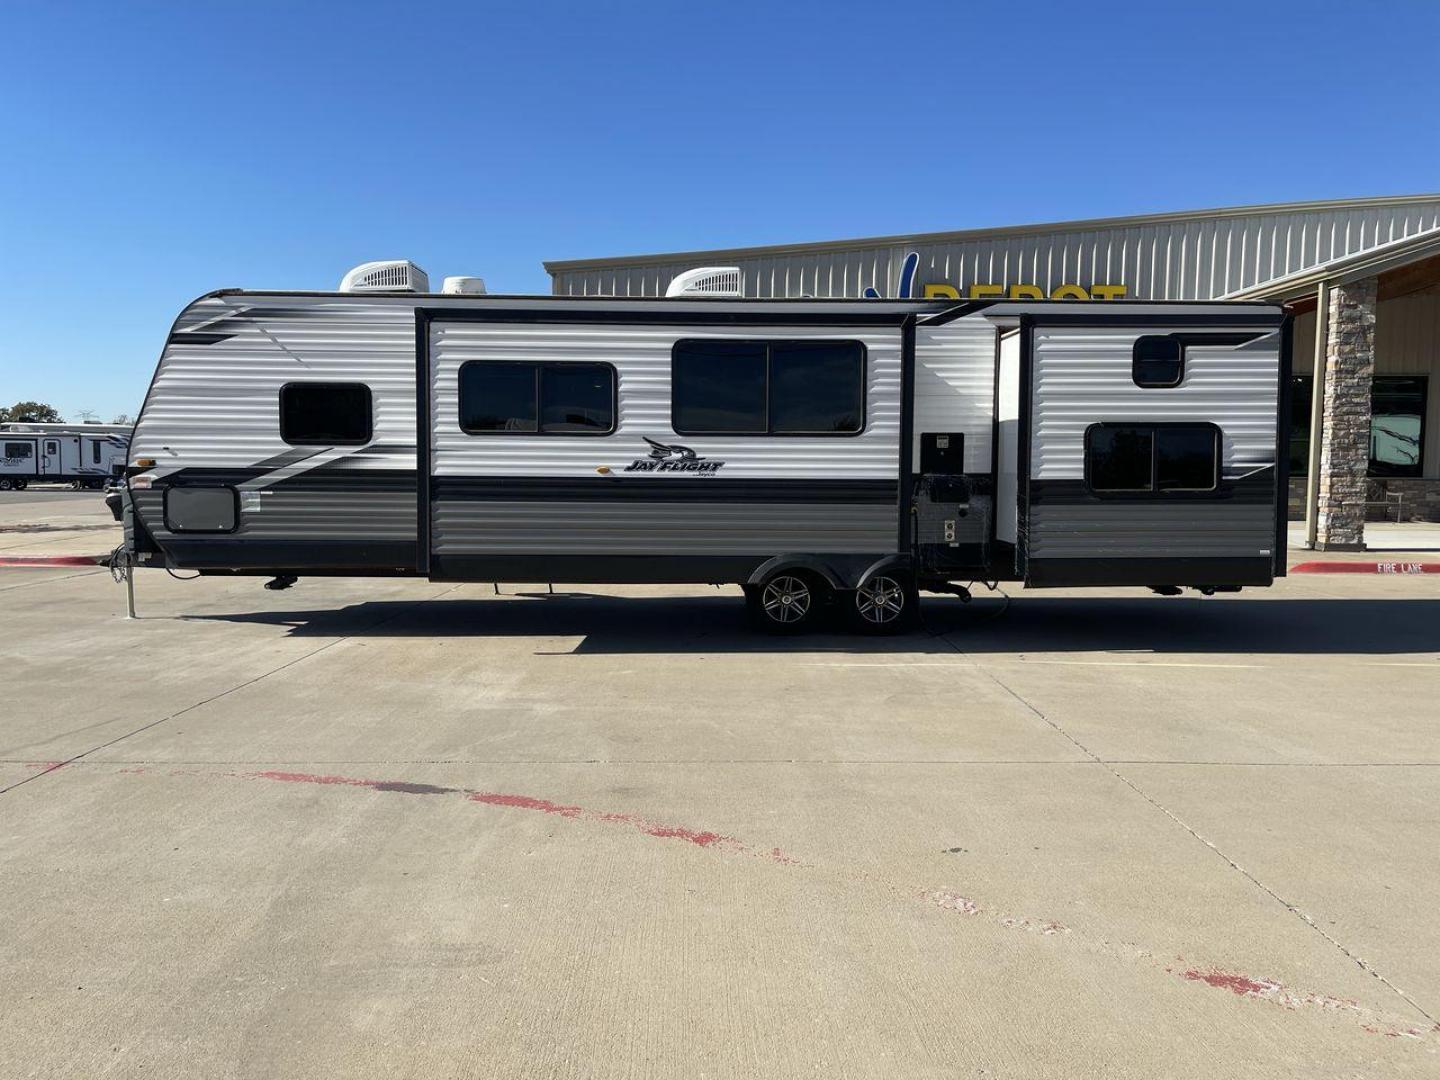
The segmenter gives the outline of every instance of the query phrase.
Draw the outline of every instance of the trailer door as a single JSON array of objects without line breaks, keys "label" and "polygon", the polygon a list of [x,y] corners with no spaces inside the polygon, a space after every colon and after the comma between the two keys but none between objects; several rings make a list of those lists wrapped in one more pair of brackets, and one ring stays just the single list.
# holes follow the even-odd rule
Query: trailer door
[{"label": "trailer door", "polygon": [[41,478],[60,478],[64,472],[62,454],[62,442],[59,438],[47,437],[41,440],[41,449],[38,474]]},{"label": "trailer door", "polygon": [[1286,486],[1284,399],[1289,379],[1288,319],[1276,308],[1217,307],[1208,312],[1192,307],[1132,314],[1064,312],[1027,317],[1022,324],[1020,379],[1024,411],[1019,450],[1018,564],[1029,585],[1223,586],[1265,584],[1284,572]]}]

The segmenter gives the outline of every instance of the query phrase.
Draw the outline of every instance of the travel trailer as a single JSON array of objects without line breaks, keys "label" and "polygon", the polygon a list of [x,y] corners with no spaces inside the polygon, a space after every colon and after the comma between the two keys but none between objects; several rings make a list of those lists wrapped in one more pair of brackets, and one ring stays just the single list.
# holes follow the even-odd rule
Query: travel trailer
[{"label": "travel trailer", "polygon": [[117,425],[11,422],[0,424],[0,490],[24,490],[31,482],[66,483],[76,488],[99,488],[126,460],[131,427]]},{"label": "travel trailer", "polygon": [[1290,316],[1275,303],[1028,300],[738,299],[739,271],[684,274],[667,298],[494,296],[462,283],[434,295],[416,266],[369,263],[333,293],[220,290],[190,303],[172,327],[138,420],[128,462],[127,545],[135,564],[270,577],[281,588],[303,575],[412,575],[438,581],[739,584],[759,625],[779,632],[809,629],[829,610],[861,632],[891,632],[911,622],[920,590],[967,594],[966,583],[1012,581],[1031,586],[1143,586],[1164,593],[1267,585],[1284,572]]}]

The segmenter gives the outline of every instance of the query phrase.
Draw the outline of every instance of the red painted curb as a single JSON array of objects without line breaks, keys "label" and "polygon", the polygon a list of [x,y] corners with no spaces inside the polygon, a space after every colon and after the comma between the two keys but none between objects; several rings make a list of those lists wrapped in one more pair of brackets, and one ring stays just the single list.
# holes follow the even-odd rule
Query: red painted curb
[{"label": "red painted curb", "polygon": [[1311,561],[1289,567],[1290,573],[1358,573],[1404,575],[1427,574],[1440,574],[1440,563],[1430,563],[1395,561],[1383,562],[1361,561]]},{"label": "red painted curb", "polygon": [[104,564],[109,559],[107,555],[89,556],[66,555],[68,556],[0,556],[0,567],[48,567],[71,566],[92,566]]}]

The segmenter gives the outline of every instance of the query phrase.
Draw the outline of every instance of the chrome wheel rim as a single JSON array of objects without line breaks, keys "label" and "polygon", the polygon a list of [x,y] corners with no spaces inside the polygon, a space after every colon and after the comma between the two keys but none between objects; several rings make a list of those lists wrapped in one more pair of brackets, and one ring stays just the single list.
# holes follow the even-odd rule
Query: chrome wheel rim
[{"label": "chrome wheel rim", "polygon": [[809,612],[812,601],[811,590],[803,579],[789,575],[781,575],[771,580],[764,588],[761,600],[763,612],[772,621],[783,624],[792,624],[802,621]]},{"label": "chrome wheel rim", "polygon": [[862,619],[872,624],[881,625],[893,622],[902,614],[905,602],[904,590],[899,582],[887,576],[877,575],[869,580],[856,591],[857,610]]}]

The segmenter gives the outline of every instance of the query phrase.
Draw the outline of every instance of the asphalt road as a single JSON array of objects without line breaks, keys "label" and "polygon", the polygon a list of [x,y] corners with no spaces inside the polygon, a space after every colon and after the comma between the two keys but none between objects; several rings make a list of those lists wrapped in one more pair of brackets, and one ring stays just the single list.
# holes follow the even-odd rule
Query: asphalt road
[{"label": "asphalt road", "polygon": [[123,621],[123,594],[105,572],[0,570],[0,632],[7,643],[6,704],[0,711],[0,1072],[7,1076],[404,1077],[1432,1077],[1440,1073],[1440,724],[1436,724],[1440,591],[1435,578],[1294,577],[1273,589],[1212,598],[1053,593],[928,601],[925,633],[881,642],[829,634],[783,642],[749,634],[733,589],[525,588],[317,578],[275,594],[251,579],[181,582],[152,571],[137,581],[141,621]]}]

